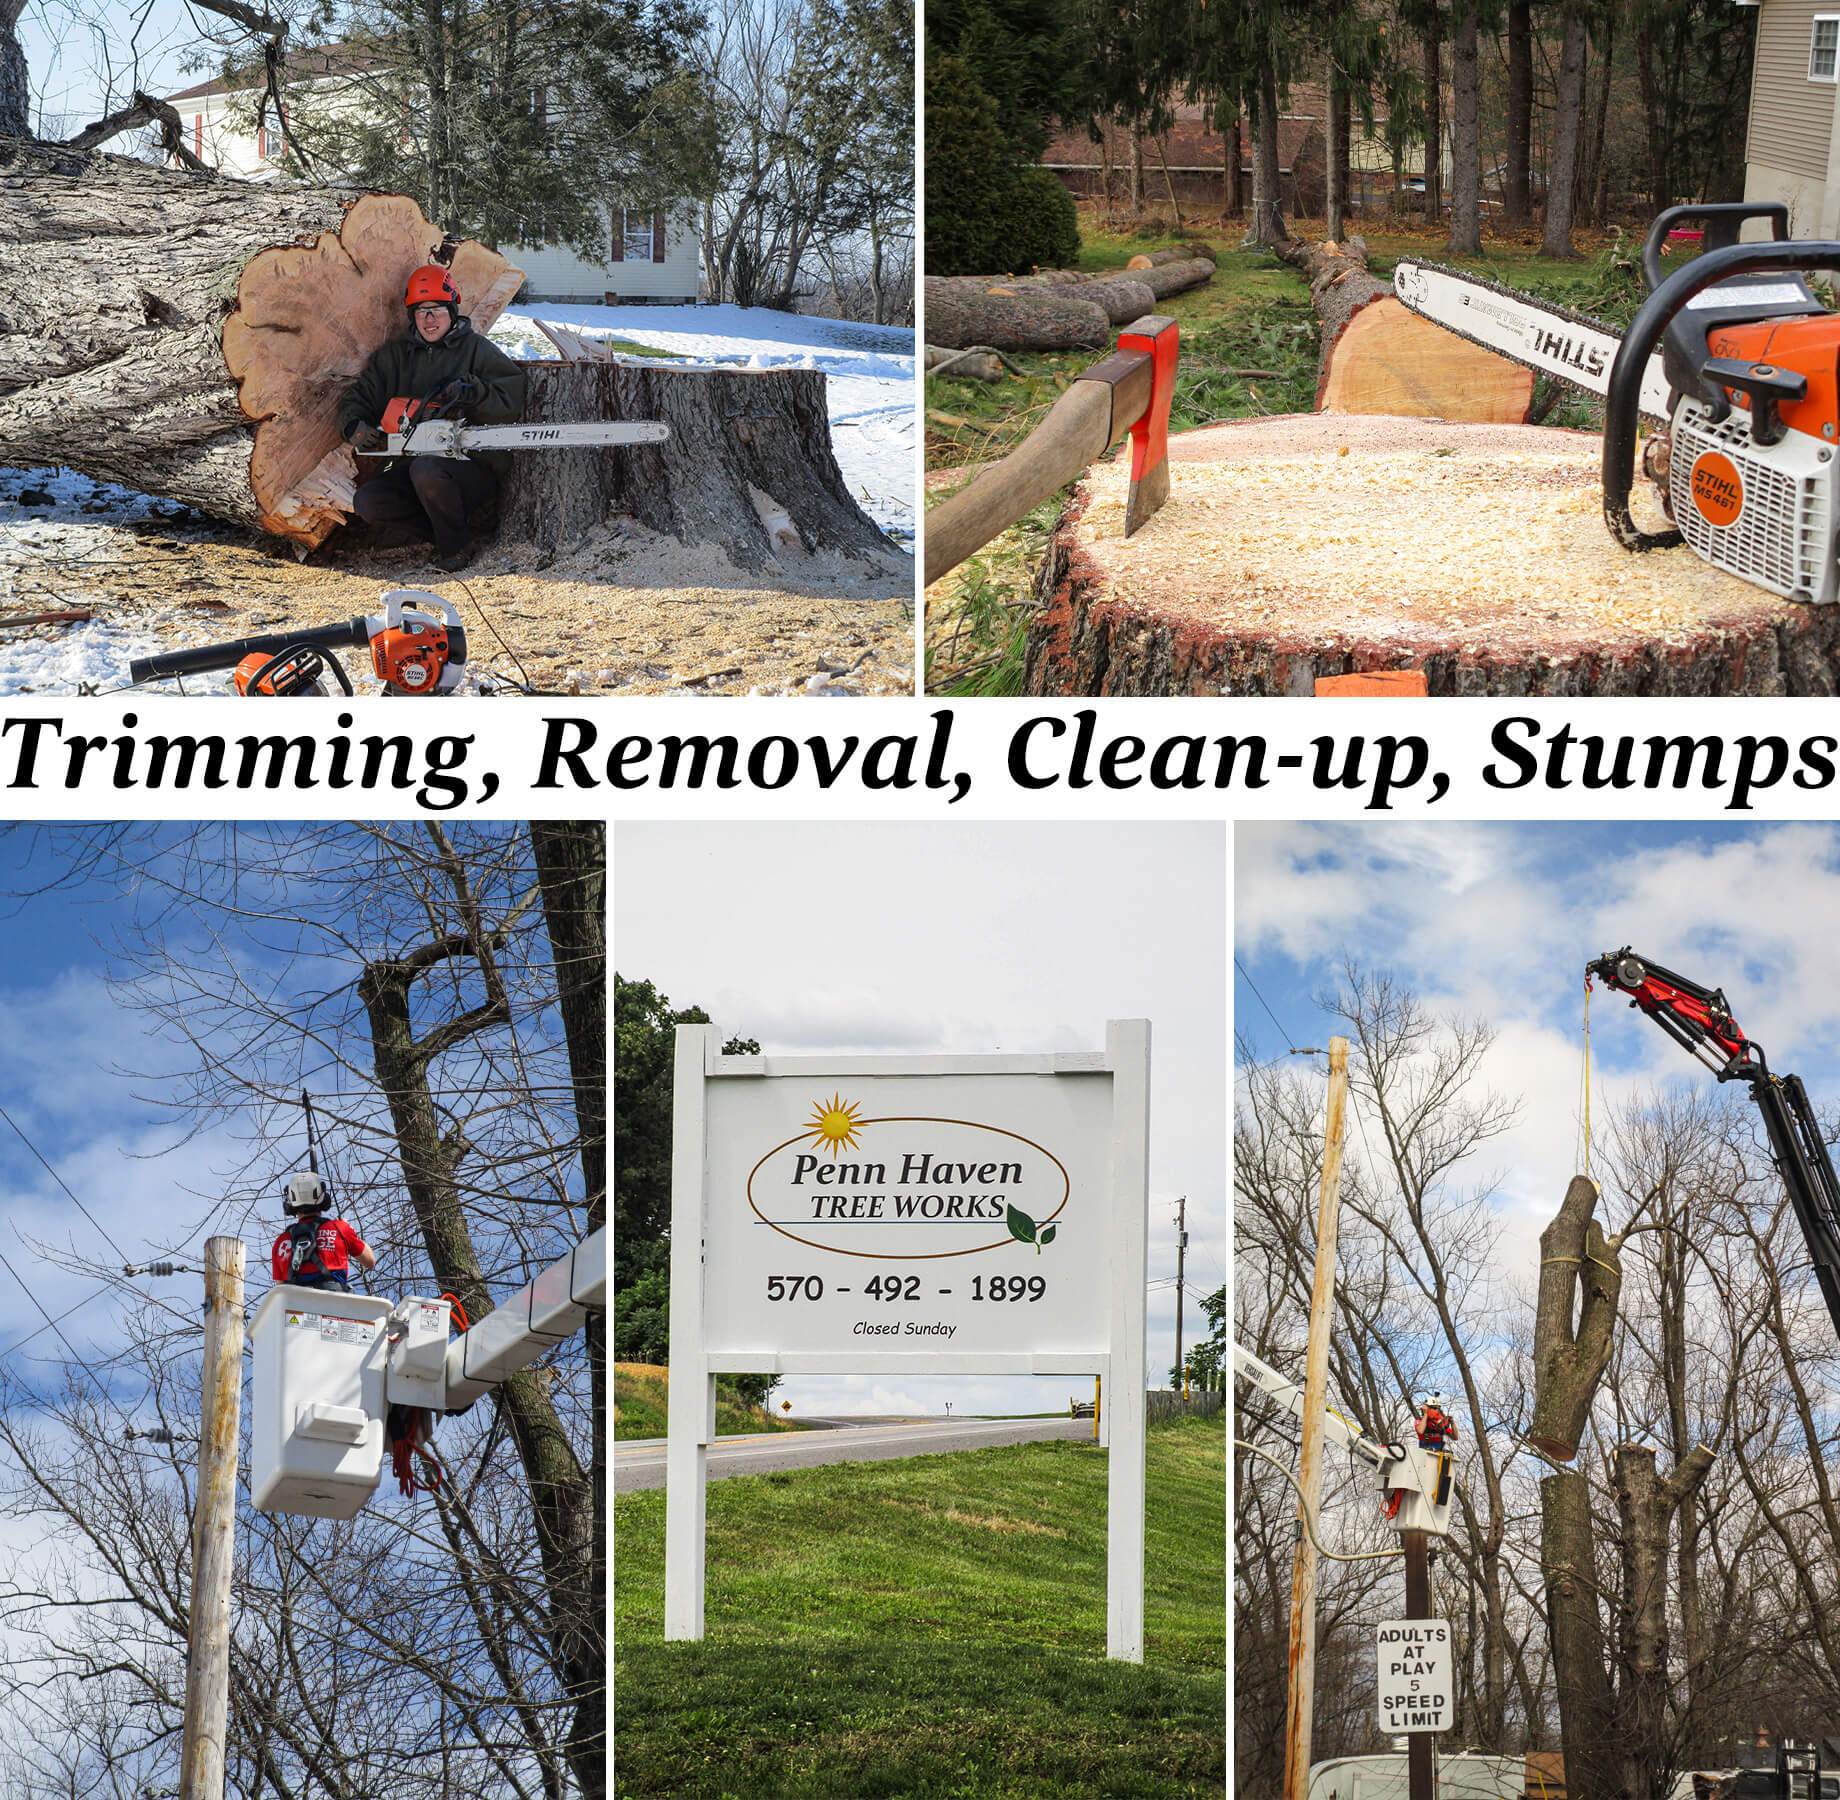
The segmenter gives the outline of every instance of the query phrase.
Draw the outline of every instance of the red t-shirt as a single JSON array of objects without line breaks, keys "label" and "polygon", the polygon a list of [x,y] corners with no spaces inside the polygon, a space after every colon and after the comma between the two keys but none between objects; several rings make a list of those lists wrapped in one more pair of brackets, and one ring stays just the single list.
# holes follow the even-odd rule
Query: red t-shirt
[{"label": "red t-shirt", "polygon": [[[348,1255],[367,1247],[351,1226],[344,1219],[320,1219],[317,1247],[319,1259],[328,1272],[348,1269]],[[276,1282],[285,1282],[291,1272],[293,1243],[285,1230],[276,1240],[271,1255],[272,1276]]]}]

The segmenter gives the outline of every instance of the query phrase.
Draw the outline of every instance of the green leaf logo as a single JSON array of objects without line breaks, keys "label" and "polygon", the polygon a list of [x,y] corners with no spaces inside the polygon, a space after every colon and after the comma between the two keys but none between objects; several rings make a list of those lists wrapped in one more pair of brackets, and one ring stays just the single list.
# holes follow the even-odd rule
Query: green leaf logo
[{"label": "green leaf logo", "polygon": [[1036,1244],[1038,1256],[1043,1246],[1054,1241],[1059,1227],[1054,1224],[1046,1224],[1038,1229],[1036,1222],[1013,1205],[1008,1205],[1006,1213],[1008,1228],[1013,1238],[1023,1242]]}]

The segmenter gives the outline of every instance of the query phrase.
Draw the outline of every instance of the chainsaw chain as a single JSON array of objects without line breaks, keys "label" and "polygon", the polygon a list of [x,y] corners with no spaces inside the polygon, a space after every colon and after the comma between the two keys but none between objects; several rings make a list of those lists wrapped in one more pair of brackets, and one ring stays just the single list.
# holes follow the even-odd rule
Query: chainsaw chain
[{"label": "chainsaw chain", "polygon": [[[1566,322],[1586,326],[1620,343],[1626,334],[1625,329],[1586,312],[1564,307],[1464,269],[1453,268],[1410,255],[1396,259],[1503,297]],[[1427,322],[1460,338],[1602,403],[1606,398],[1605,391],[1527,360],[1506,348],[1462,330],[1444,320],[1427,318]],[[1644,416],[1657,417],[1644,408]]]}]

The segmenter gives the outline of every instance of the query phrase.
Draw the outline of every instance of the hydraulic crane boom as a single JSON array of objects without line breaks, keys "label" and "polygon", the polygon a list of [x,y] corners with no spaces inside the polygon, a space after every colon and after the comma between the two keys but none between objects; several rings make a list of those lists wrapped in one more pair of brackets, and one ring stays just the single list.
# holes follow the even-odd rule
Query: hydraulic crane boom
[{"label": "hydraulic crane boom", "polygon": [[1637,955],[1627,946],[1588,963],[1586,973],[1621,993],[1724,1081],[1744,1081],[1761,1113],[1773,1157],[1805,1239],[1820,1287],[1836,1329],[1840,1334],[1840,1183],[1800,1077],[1770,1073],[1762,1048],[1743,1035],[1721,990],[1707,989]]}]

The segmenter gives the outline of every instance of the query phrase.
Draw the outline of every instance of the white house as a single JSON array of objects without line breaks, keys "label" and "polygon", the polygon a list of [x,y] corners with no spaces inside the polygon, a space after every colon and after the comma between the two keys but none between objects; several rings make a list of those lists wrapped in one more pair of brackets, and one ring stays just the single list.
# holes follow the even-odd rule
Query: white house
[{"label": "white house", "polygon": [[[1840,232],[1840,54],[1840,0],[1765,0],[1756,7],[1756,37],[1746,151],[1746,200],[1784,202],[1789,206],[1792,232],[1796,237],[1830,239]],[[1743,232],[1746,239],[1767,236],[1767,230],[1752,224]]]},{"label": "white house", "polygon": [[[700,243],[687,208],[682,215],[614,211],[610,217],[605,261],[589,261],[566,245],[498,245],[499,250],[528,277],[519,299],[556,304],[676,304],[696,301],[700,290]],[[247,121],[252,112],[248,96],[262,81],[260,68],[203,83],[170,97],[181,118],[193,153],[215,168],[250,181],[279,177],[280,134],[272,125],[257,131]],[[288,60],[292,83],[357,90],[344,79],[351,69],[337,45],[318,50],[293,52]]]}]

